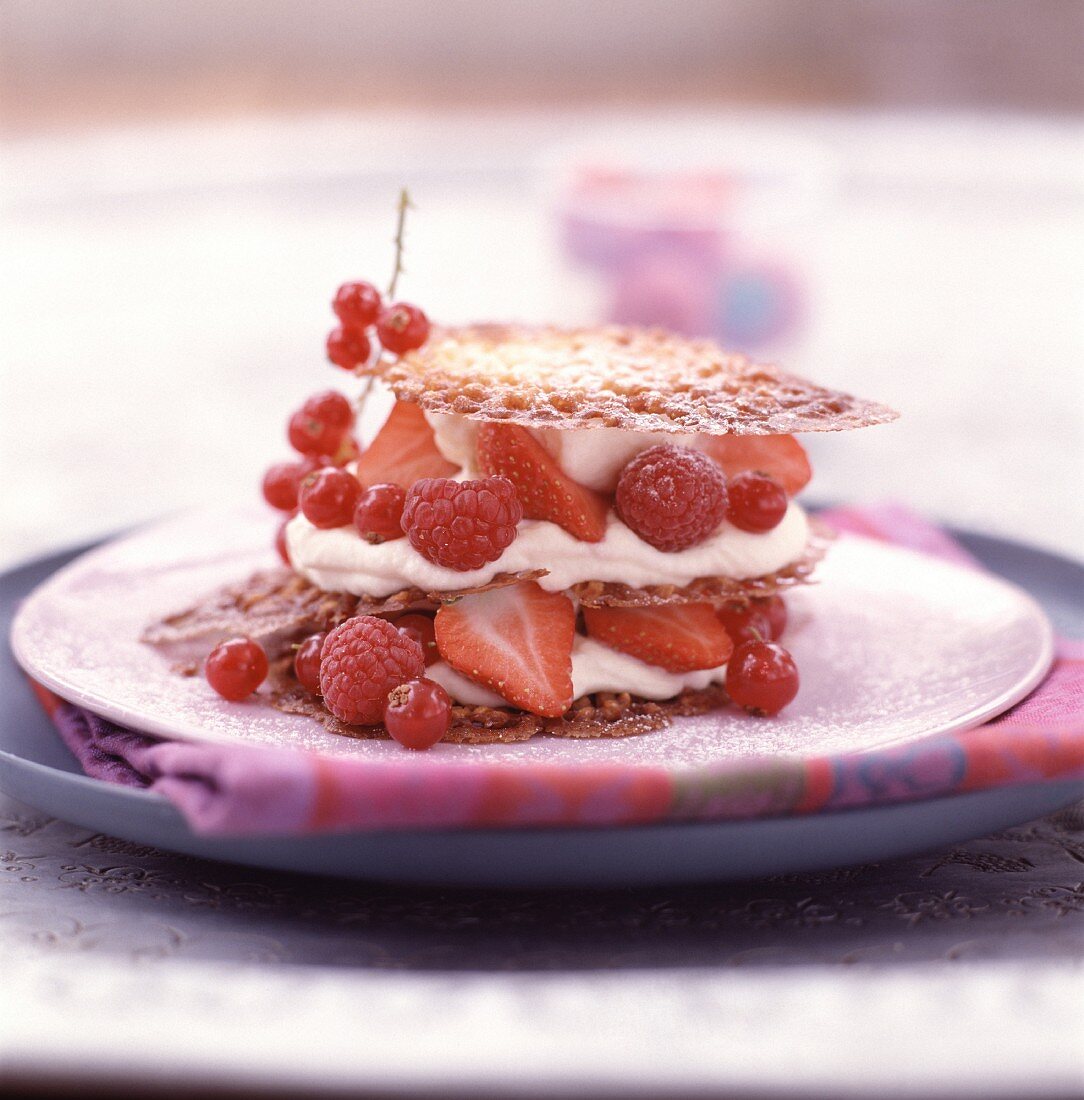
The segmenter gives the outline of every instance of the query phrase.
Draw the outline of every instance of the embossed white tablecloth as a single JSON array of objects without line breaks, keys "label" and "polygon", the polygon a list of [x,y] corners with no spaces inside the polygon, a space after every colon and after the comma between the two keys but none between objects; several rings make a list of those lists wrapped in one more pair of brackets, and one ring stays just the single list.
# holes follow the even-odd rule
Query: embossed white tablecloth
[{"label": "embossed white tablecloth", "polygon": [[402,1093],[667,1095],[1068,1097],[1084,1088],[1084,807],[920,858],[718,887],[554,893],[405,889],[254,871],[172,855],[70,826],[0,797],[0,1055],[9,1080],[236,1085]]},{"label": "embossed white tablecloth", "polygon": [[[1080,968],[1001,966],[959,974],[924,967],[873,975],[800,970],[745,973],[643,971],[628,975],[349,975],[337,970],[274,971],[249,967],[192,965],[175,972],[111,966],[94,959],[71,967],[15,967],[8,990],[35,1007],[15,1020],[8,1034],[20,1049],[7,1068],[14,1079],[25,1064],[49,1066],[58,1085],[92,1074],[119,1089],[159,1084],[192,1088],[229,1086],[301,1096],[309,1091],[356,1096],[659,1096],[938,1097],[998,1098],[1079,1096],[1083,1081],[1066,1047],[1065,1021],[1079,1013]],[[67,1041],[58,1045],[49,1033],[62,1025]]]},{"label": "embossed white tablecloth", "polygon": [[[817,257],[818,309],[797,369],[901,407],[901,424],[824,444],[816,454],[822,498],[903,500],[944,520],[1074,553],[1084,540],[1072,455],[1079,454],[1084,321],[1084,128],[1069,122],[748,116],[709,118],[502,115],[494,118],[321,118],[29,141],[0,147],[0,356],[0,467],[9,472],[0,499],[0,565],[208,499],[249,496],[276,449],[284,409],[334,380],[320,356],[330,290],[344,276],[382,276],[394,188],[408,181],[417,199],[404,292],[444,320],[484,314],[584,320],[598,304],[561,266],[553,242],[549,184],[565,143],[606,128],[625,146],[653,146],[676,125],[699,127],[706,141],[819,142],[838,184]],[[392,1094],[1071,1096],[1084,1092],[1084,833],[1072,813],[912,860],[717,888],[542,894],[409,890],[314,880],[208,864],[91,834],[0,798],[0,1087],[49,1082],[251,1086]]]}]

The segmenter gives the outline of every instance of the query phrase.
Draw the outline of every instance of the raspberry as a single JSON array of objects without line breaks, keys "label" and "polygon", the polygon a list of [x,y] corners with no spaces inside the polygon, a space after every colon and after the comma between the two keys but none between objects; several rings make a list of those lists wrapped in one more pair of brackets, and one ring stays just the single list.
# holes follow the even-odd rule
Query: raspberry
[{"label": "raspberry", "polygon": [[461,482],[443,478],[422,478],[415,482],[407,497],[402,516],[402,526],[415,550],[435,564],[458,571],[476,570],[498,559],[517,536],[516,528],[523,514],[514,485],[507,478],[496,476]]},{"label": "raspberry", "polygon": [[347,620],[329,633],[323,645],[320,664],[320,690],[326,706],[336,718],[347,724],[369,725],[381,722],[389,693],[401,684],[423,677],[425,668],[421,646],[387,621],[373,616],[358,616]]},{"label": "raspberry", "polygon": [[620,475],[616,493],[616,506],[620,519],[642,539],[658,549],[667,552],[680,551],[703,541],[716,530],[726,515],[727,501],[727,486],[725,477],[715,462],[702,452],[666,444],[655,446],[639,454],[625,466]]}]

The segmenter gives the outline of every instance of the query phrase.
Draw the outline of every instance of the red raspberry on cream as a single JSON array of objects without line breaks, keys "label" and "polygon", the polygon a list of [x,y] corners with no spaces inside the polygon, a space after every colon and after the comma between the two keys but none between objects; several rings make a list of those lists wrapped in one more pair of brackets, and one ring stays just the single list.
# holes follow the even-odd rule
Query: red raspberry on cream
[{"label": "red raspberry on cream", "polygon": [[402,515],[402,526],[415,550],[435,564],[458,571],[475,570],[497,560],[516,537],[516,528],[523,516],[514,485],[505,477],[491,477],[471,481],[459,482],[443,478],[424,478],[414,483],[408,495]]},{"label": "red raspberry on cream", "polygon": [[699,451],[661,444],[642,452],[625,467],[619,478],[616,497],[617,510],[623,521],[645,541],[665,552],[681,551],[703,542],[719,527],[726,515],[727,501],[726,479],[716,463]]}]

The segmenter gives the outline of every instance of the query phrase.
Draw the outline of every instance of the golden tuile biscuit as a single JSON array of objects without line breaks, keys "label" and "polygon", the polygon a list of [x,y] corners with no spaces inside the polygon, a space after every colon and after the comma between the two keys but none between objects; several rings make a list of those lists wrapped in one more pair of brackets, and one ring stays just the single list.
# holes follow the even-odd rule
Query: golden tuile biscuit
[{"label": "golden tuile biscuit", "polygon": [[722,349],[710,341],[690,339],[655,330],[615,327],[581,329],[480,324],[458,328],[436,329],[425,346],[394,361],[380,361],[376,367],[398,398],[418,403],[425,411],[463,415],[472,419],[508,421],[530,427],[580,428],[609,427],[630,430],[715,434],[783,434],[850,429],[892,421],[899,414],[885,406],[825,388]]},{"label": "golden tuile biscuit", "polygon": [[356,596],[322,591],[286,567],[257,573],[242,582],[226,586],[210,594],[192,607],[152,623],[142,633],[141,642],[158,647],[169,647],[201,639],[223,638],[238,634],[244,634],[257,640],[276,635],[295,635],[329,628],[356,614]]},{"label": "golden tuile biscuit", "polygon": [[545,569],[498,575],[486,584],[452,591],[432,592],[409,588],[382,598],[324,591],[286,567],[255,574],[246,581],[222,587],[192,607],[148,625],[141,637],[142,642],[161,648],[201,639],[222,638],[241,633],[258,640],[277,635],[297,636],[330,629],[349,618],[362,614],[388,615],[417,610],[433,610],[441,603],[544,576]]},{"label": "golden tuile biscuit", "polygon": [[[542,735],[572,739],[592,739],[625,737],[656,731],[669,725],[674,717],[697,714],[726,705],[727,697],[723,687],[714,685],[702,690],[686,690],[673,699],[659,702],[640,698],[626,693],[599,693],[577,699],[563,717],[542,718],[514,708],[454,705],[452,712],[452,725],[443,739],[447,743],[473,744],[514,743]],[[318,698],[305,691],[280,671],[272,684],[270,704],[282,712],[310,717],[320,722],[329,732],[358,739],[390,739],[384,726],[350,726],[336,719]]]},{"label": "golden tuile biscuit", "polygon": [[813,520],[811,524],[811,537],[801,557],[773,573],[758,577],[739,580],[723,576],[699,578],[684,587],[671,584],[636,587],[614,582],[586,581],[572,586],[568,591],[584,607],[643,607],[685,603],[705,603],[720,604],[766,597],[801,584],[809,583],[816,566],[823,557],[834,535],[826,526]]}]

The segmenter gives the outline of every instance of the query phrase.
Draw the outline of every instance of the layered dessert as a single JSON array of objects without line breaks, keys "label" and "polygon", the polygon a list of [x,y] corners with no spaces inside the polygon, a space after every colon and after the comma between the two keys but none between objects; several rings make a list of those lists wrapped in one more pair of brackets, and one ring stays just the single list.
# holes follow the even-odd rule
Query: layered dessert
[{"label": "layered dessert", "polygon": [[263,573],[151,628],[147,640],[163,646],[236,634],[209,654],[207,680],[225,697],[244,697],[267,677],[261,697],[348,736],[388,736],[416,748],[439,739],[464,742],[511,741],[541,734],[572,737],[620,736],[660,729],[677,716],[734,704],[758,715],[776,714],[798,690],[798,671],[785,647],[787,587],[806,582],[828,542],[795,498],[812,476],[798,433],[842,430],[881,423],[896,415],[882,406],[824,388],[701,341],[632,328],[564,329],[491,324],[431,330],[410,314],[396,328],[376,329],[386,351],[375,356],[348,330],[333,334],[330,357],[360,376],[377,375],[393,400],[388,415],[364,447],[353,437],[357,410],[346,396],[332,391],[313,396],[290,420],[290,438],[301,457],[269,471],[263,489],[270,503],[288,512],[278,536],[283,570]]}]

